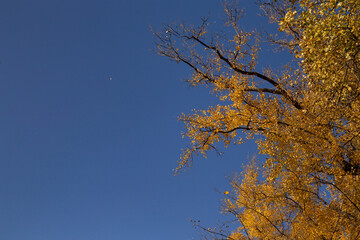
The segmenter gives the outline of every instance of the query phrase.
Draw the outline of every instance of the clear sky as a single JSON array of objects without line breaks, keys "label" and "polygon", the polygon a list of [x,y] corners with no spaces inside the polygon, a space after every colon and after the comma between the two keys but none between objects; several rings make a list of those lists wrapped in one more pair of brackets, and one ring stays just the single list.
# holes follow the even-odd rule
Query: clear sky
[{"label": "clear sky", "polygon": [[[242,164],[256,152],[256,147],[251,143],[230,150],[221,159],[210,153],[209,159],[197,158],[194,167],[183,174],[175,177],[173,172],[181,150],[186,144],[186,139],[181,139],[182,123],[176,120],[181,112],[189,113],[193,108],[200,108],[216,102],[206,89],[191,89],[182,81],[191,74],[185,66],[171,62],[155,54],[152,34],[149,25],[159,30],[162,24],[176,21],[199,22],[200,16],[210,16],[211,21],[218,21],[224,18],[220,1],[198,0],[171,1],[167,0],[28,0],[0,0],[0,207],[0,239],[9,240],[127,240],[150,239],[163,240],[198,239],[197,233],[193,229],[189,219],[199,219],[205,226],[214,225],[219,217],[221,195],[213,189],[228,190],[226,177],[241,169]],[[243,23],[248,27],[265,21],[254,13],[255,5],[250,1],[241,1],[248,13]]]}]

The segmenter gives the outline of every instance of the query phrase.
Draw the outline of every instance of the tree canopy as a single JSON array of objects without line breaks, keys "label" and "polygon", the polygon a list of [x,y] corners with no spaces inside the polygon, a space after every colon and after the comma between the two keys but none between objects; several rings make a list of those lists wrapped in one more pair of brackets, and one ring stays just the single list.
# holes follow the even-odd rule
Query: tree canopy
[{"label": "tree canopy", "polygon": [[[185,124],[190,142],[178,163],[177,173],[192,164],[193,156],[199,154],[206,156],[208,151],[217,149],[219,143],[238,145],[251,138],[255,138],[260,153],[267,157],[263,164],[250,163],[241,175],[231,182],[232,192],[226,195],[223,207],[224,213],[232,214],[236,220],[237,228],[229,232],[222,230],[207,230],[211,239],[360,239],[360,56],[360,4],[358,0],[259,0],[257,4],[269,21],[278,25],[278,31],[264,36],[256,31],[245,31],[240,22],[242,12],[236,1],[224,4],[227,20],[222,33],[209,33],[209,24],[205,18],[199,26],[166,25],[161,33],[155,33],[159,54],[187,65],[194,71],[189,81],[192,86],[204,85],[209,86],[219,99],[219,104],[204,110],[196,110],[189,114],[183,114],[180,118]],[[263,42],[271,43],[273,47],[286,50],[293,57],[285,67],[276,66],[258,70],[259,55]]]}]

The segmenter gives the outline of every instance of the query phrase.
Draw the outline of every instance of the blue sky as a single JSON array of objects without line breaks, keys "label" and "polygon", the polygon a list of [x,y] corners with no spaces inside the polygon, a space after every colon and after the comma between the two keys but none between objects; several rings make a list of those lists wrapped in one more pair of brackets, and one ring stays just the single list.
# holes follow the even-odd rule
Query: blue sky
[{"label": "blue sky", "polygon": [[[230,150],[221,159],[210,153],[209,159],[197,158],[194,167],[183,174],[175,177],[173,173],[181,148],[186,145],[186,139],[181,139],[182,124],[176,117],[183,112],[188,113],[194,108],[202,108],[217,101],[213,96],[209,96],[207,89],[191,89],[182,81],[191,75],[185,66],[171,62],[155,54],[152,34],[149,25],[159,30],[162,24],[176,21],[199,22],[200,16],[211,16],[211,20],[219,21],[224,18],[220,1],[190,0],[173,1],[163,0],[136,0],[132,1],[112,0],[66,0],[58,1],[40,0],[24,1],[13,0],[0,2],[0,177],[0,240],[77,240],[198,239],[197,233],[193,229],[189,219],[199,219],[205,226],[214,225],[219,217],[221,195],[213,189],[228,190],[226,177],[239,170],[244,163],[256,153],[256,147],[252,142]],[[243,23],[248,27],[266,23],[255,12],[256,6],[250,1],[241,1],[248,13]]]}]

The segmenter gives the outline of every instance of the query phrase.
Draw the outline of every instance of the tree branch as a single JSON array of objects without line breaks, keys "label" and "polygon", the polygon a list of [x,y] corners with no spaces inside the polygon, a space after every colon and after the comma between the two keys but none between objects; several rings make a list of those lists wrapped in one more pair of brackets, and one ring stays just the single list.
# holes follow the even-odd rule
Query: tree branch
[{"label": "tree branch", "polygon": [[192,39],[194,40],[203,46],[214,51],[215,51],[219,58],[223,61],[234,70],[234,71],[244,75],[257,77],[269,83],[278,89],[279,93],[285,97],[285,98],[291,102],[294,107],[300,110],[304,109],[303,108],[300,104],[300,103],[287,94],[287,92],[283,89],[281,87],[279,83],[269,77],[254,71],[246,71],[239,68],[234,64],[230,62],[230,60],[223,55],[217,47],[211,46],[210,46],[201,40],[197,37],[193,36],[189,37],[187,36],[183,36],[188,39]]}]

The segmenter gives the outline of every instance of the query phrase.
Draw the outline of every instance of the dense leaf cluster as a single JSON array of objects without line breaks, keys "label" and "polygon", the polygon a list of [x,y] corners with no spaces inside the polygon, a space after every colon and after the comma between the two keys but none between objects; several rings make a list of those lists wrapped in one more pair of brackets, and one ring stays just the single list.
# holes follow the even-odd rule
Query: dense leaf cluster
[{"label": "dense leaf cluster", "polygon": [[195,86],[204,84],[212,88],[222,104],[179,117],[187,127],[186,135],[190,140],[189,148],[185,149],[178,166],[177,172],[191,165],[194,154],[206,154],[209,150],[216,149],[217,143],[222,142],[227,146],[232,143],[240,144],[249,138],[256,138],[260,153],[267,156],[266,162],[259,167],[251,163],[241,176],[231,181],[232,191],[224,201],[224,211],[236,217],[238,228],[232,232],[208,231],[213,239],[260,239],[360,239],[360,38],[360,4],[358,0],[259,0],[258,4],[270,21],[278,24],[279,33],[269,34],[266,40],[289,51],[295,59],[280,74],[268,69],[259,71],[257,67],[260,45],[264,38],[254,31],[246,33],[239,24],[242,12],[234,2],[225,5],[227,34],[207,34],[208,23],[205,18],[199,27],[167,25],[162,33],[157,34],[158,53],[189,66],[194,72],[189,82]]}]

